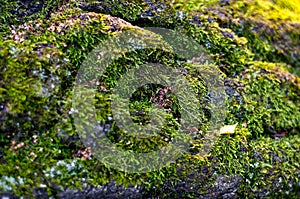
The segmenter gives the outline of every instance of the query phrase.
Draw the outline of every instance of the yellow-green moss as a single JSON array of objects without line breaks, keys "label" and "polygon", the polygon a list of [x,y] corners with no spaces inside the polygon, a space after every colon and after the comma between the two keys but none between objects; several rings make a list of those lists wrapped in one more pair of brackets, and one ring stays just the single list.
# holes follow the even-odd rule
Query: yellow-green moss
[{"label": "yellow-green moss", "polygon": [[241,10],[241,13],[245,15],[247,17],[251,17],[265,21],[265,20],[276,21],[280,21],[282,20],[291,22],[295,22],[299,23],[300,21],[300,17],[298,13],[300,12],[299,0],[277,0],[273,1],[267,0],[251,0],[249,1],[236,1],[232,5],[234,9]]},{"label": "yellow-green moss", "polygon": [[247,17],[252,17],[256,19],[265,20],[272,20],[277,21],[281,20],[293,22],[300,22],[300,18],[298,13],[300,12],[299,0],[277,0],[273,1],[269,0],[246,0],[243,1],[239,0],[227,1],[207,0],[192,0],[190,1],[176,0],[172,2],[173,7],[178,8],[183,10],[187,12],[193,12],[203,11],[204,9],[217,7],[218,6],[226,6],[230,4],[231,8]]},{"label": "yellow-green moss", "polygon": [[228,120],[233,121],[238,121],[247,124],[249,129],[253,135],[264,134],[262,133],[272,136],[283,133],[291,134],[296,133],[299,131],[300,112],[298,104],[299,104],[299,96],[300,92],[299,88],[299,78],[286,70],[282,64],[265,63],[259,62],[254,62],[251,66],[242,73],[241,77],[236,79],[241,85],[238,89],[238,93],[243,96],[243,100],[232,98],[231,111],[236,117]]},{"label": "yellow-green moss", "polygon": [[[182,10],[187,11],[193,16],[201,17],[205,16],[205,20],[200,21],[204,24],[206,21],[217,22],[221,28],[229,28],[239,36],[247,38],[247,45],[249,49],[254,55],[255,60],[271,62],[284,62],[292,66],[288,71],[299,74],[299,41],[299,5],[298,1],[276,1],[250,0],[244,1],[235,0],[231,1],[222,1],[207,3],[201,9],[197,7],[198,3],[190,4],[181,4],[180,1],[174,1],[173,6],[179,6]],[[204,1],[195,1],[199,3]]]},{"label": "yellow-green moss", "polygon": [[171,5],[174,6],[175,9],[179,9],[183,10],[187,12],[194,11],[198,11],[202,10],[207,7],[211,6],[218,3],[220,1],[216,0],[192,0],[188,1],[182,0],[174,0],[176,1],[172,1]]}]

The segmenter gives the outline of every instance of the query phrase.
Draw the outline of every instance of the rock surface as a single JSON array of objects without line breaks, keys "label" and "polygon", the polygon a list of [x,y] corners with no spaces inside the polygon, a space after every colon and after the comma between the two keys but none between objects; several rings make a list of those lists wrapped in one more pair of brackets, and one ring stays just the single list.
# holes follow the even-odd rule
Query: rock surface
[{"label": "rock surface", "polygon": [[[11,3],[5,0],[0,6],[0,181],[0,198],[47,198],[51,197],[64,198],[260,198],[268,197],[281,198],[300,198],[300,135],[300,80],[299,76],[300,40],[300,7],[291,0],[287,1],[279,0],[275,1],[251,0],[242,1],[230,0],[191,1],[177,0],[169,2],[152,0],[140,1],[75,1],[71,0],[47,1],[25,1],[21,0]],[[74,126],[74,118],[78,113],[72,107],[73,86],[77,72],[89,52],[99,43],[128,29],[135,29],[137,34],[144,34],[144,28],[153,26],[166,28],[179,31],[198,42],[210,55],[222,73],[227,99],[225,124],[239,124],[233,133],[220,136],[207,156],[199,155],[212,112],[208,107],[203,107],[202,123],[193,128],[194,137],[189,152],[165,168],[147,173],[127,173],[106,167],[95,155],[91,149],[83,144]],[[193,63],[187,64],[181,58],[162,51],[149,49],[131,52],[123,56],[112,65],[107,77],[101,77],[97,83],[96,106],[99,110],[97,117],[97,132],[107,135],[112,142],[129,150],[142,151],[144,146],[154,149],[169,142],[171,138],[167,131],[162,132],[161,139],[145,142],[125,134],[116,127],[110,113],[109,102],[105,99],[110,93],[121,74],[126,72],[128,66],[154,62],[174,67],[183,68],[182,72],[191,83],[200,97],[204,91],[201,76]],[[161,88],[152,87],[151,91],[143,88],[134,95],[132,102],[142,100],[138,95],[146,97],[140,106],[135,104],[137,110],[145,108],[132,114],[140,118],[144,116],[150,102],[157,103],[175,116],[180,117],[176,101],[166,86]],[[171,125],[176,126],[176,120],[170,120]],[[155,96],[149,96],[152,92],[157,92]]]}]

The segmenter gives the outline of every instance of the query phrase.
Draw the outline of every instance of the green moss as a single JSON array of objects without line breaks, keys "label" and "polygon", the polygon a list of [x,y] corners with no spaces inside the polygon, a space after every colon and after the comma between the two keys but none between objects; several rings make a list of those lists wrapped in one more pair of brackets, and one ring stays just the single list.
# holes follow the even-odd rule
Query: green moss
[{"label": "green moss", "polygon": [[178,5],[185,11],[187,11],[193,16],[205,17],[205,21],[217,22],[221,28],[228,28],[235,32],[237,36],[247,38],[247,47],[254,55],[255,60],[271,62],[283,62],[291,65],[290,71],[299,75],[299,38],[299,25],[298,4],[294,1],[262,1],[258,0],[252,1],[238,1],[237,0],[220,3],[214,3],[213,0],[210,4],[206,4],[202,9],[198,8],[197,3],[185,6],[180,4],[180,0],[173,3],[175,7]]},{"label": "green moss", "polygon": [[[89,2],[67,3],[59,7],[57,11],[46,20],[36,16],[30,21],[16,27],[15,31],[7,29],[0,43],[1,77],[0,86],[0,102],[7,112],[0,114],[1,130],[0,142],[2,154],[0,168],[0,191],[12,189],[18,195],[31,198],[34,188],[46,189],[50,195],[56,196],[57,192],[66,188],[85,188],[85,184],[97,186],[113,181],[125,185],[145,185],[146,191],[145,196],[171,198],[179,197],[184,198],[215,197],[215,193],[221,197],[233,188],[237,190],[236,194],[241,197],[272,197],[297,196],[297,188],[299,181],[299,148],[300,112],[299,108],[300,84],[299,76],[288,72],[296,69],[297,56],[294,61],[290,58],[298,54],[282,54],[274,44],[280,37],[268,37],[262,30],[252,34],[249,30],[253,27],[249,19],[247,27],[241,30],[241,23],[224,26],[229,21],[234,21],[235,14],[219,21],[203,8],[207,6],[220,9],[215,1],[200,2],[193,8],[191,3],[183,6],[182,1],[175,1],[176,9],[181,8],[190,11],[202,9],[203,14],[197,14],[196,18],[177,12],[173,8],[157,2],[151,4],[143,1],[133,2],[112,1],[100,2]],[[134,27],[125,21],[141,26],[158,26],[175,29],[190,36],[205,47],[220,67],[227,75],[229,98],[227,124],[239,123],[234,134],[221,136],[209,154],[204,157],[199,155],[203,145],[203,135],[196,136],[190,148],[190,154],[185,154],[175,162],[163,169],[143,174],[136,173],[130,174],[107,167],[97,160],[80,141],[74,127],[72,110],[73,82],[78,70],[86,56],[97,44],[123,30]],[[155,61],[173,68],[187,68],[186,76],[198,96],[205,92],[205,87],[195,65],[191,64],[184,64],[181,58],[163,50],[148,49],[134,51],[121,55],[119,59],[110,66],[96,95],[97,120],[104,122],[112,115],[108,97],[120,77],[130,69],[142,64]],[[166,108],[171,110],[167,126],[161,135],[146,141],[137,139],[123,132],[114,125],[108,136],[117,145],[129,150],[142,151],[153,150],[168,143],[163,139],[175,137],[180,109],[173,94],[169,92],[167,97],[174,103]],[[130,109],[144,111],[145,115],[134,118],[138,122],[148,122],[147,112],[151,109],[149,101],[153,93],[157,93],[158,87],[151,90],[141,87],[131,98]],[[270,14],[270,20],[276,17],[274,11],[284,7],[281,0],[278,5],[256,1],[258,16],[266,12]],[[242,19],[253,16],[254,7],[246,8],[249,3],[233,2],[233,8],[241,11]],[[299,20],[291,12],[297,12],[297,6],[289,6],[294,2],[286,2],[286,8],[282,12],[290,11],[287,17],[277,21]],[[291,48],[299,42],[297,30],[288,25],[283,29],[291,36],[294,43],[286,45]],[[202,122],[199,128],[205,134],[209,125],[208,114],[198,115]],[[253,61],[254,59],[271,61],[278,60],[288,64]],[[126,21],[103,14],[107,13],[126,19]],[[143,29],[137,29],[136,34],[141,34]],[[7,20],[8,9],[3,19]],[[91,12],[93,8],[100,13]],[[286,56],[276,58],[280,54]],[[82,154],[84,149],[86,157]]]},{"label": "green moss", "polygon": [[232,122],[237,121],[245,124],[255,137],[260,134],[267,134],[273,136],[275,134],[288,133],[292,134],[298,132],[299,128],[300,115],[299,114],[299,83],[299,79],[296,75],[291,74],[284,69],[284,65],[258,62],[254,62],[242,75],[243,76],[235,81],[240,82],[239,92],[243,97],[242,101],[238,98],[233,98],[230,109],[232,114],[234,114],[234,118],[228,119]]},{"label": "green moss", "polygon": [[[0,72],[2,77],[1,86],[1,101],[4,102],[9,110],[8,118],[16,117],[16,120],[12,120],[12,124],[8,123],[0,127],[7,128],[15,128],[15,133],[22,131],[24,136],[31,129],[41,130],[39,128],[43,126],[45,127],[56,121],[57,117],[57,112],[49,107],[54,102],[49,100],[48,96],[59,96],[60,91],[59,84],[66,75],[66,70],[63,66],[63,53],[57,49],[46,48],[39,51],[37,49],[37,45],[28,41],[21,44],[9,40],[1,42],[1,62],[3,67]],[[42,56],[51,56],[51,59],[46,61]],[[17,123],[19,123],[20,127],[16,127]],[[58,64],[55,66],[52,63]],[[58,67],[60,63],[62,66]],[[49,87],[46,87],[47,83]]]},{"label": "green moss", "polygon": [[186,12],[195,11],[199,11],[205,9],[205,8],[216,4],[220,1],[214,0],[200,0],[202,1],[194,0],[189,1],[179,0],[174,0],[176,1],[172,1],[171,5],[176,9],[180,9],[186,11]]},{"label": "green moss", "polygon": [[297,47],[299,44],[299,39],[295,39],[295,35],[299,35],[299,16],[298,14],[299,6],[295,5],[295,1],[261,1],[258,0],[254,1],[247,1],[243,2],[239,1],[230,5],[237,11],[233,15],[234,18],[238,17],[240,19],[246,20],[246,24],[232,23],[240,27],[240,28],[233,26],[234,31],[242,31],[242,34],[250,40],[251,48],[257,54],[256,58],[264,61],[285,62],[297,67],[299,66],[299,60],[295,57],[300,53]]},{"label": "green moss", "polygon": [[58,7],[64,4],[66,4],[66,1],[62,0],[57,0],[41,1],[37,0],[31,1],[24,1],[26,2],[19,0],[15,1],[7,0],[3,0],[0,6],[1,19],[0,17],[0,36],[7,36],[9,33],[11,29],[13,29],[19,25],[26,22],[30,20],[34,20],[39,19],[48,18],[51,12],[58,9]]},{"label": "green moss", "polygon": [[273,1],[267,0],[268,1],[260,0],[253,0],[241,1],[237,0],[229,1],[227,3],[214,0],[206,0],[198,1],[196,0],[185,2],[181,0],[176,0],[172,2],[173,7],[178,8],[188,12],[194,12],[192,11],[198,12],[210,7],[215,8],[213,7],[224,6],[230,4],[232,9],[238,11],[247,17],[251,17],[262,20],[273,20],[277,21],[281,20],[293,22],[299,22],[300,19],[298,14],[300,10],[299,1],[287,0],[277,0]]},{"label": "green moss", "polygon": [[293,22],[300,22],[300,19],[298,14],[300,10],[299,3],[299,1],[295,1],[289,0],[285,1],[279,0],[273,1],[253,0],[255,1],[244,2],[238,1],[232,5],[236,9],[245,8],[241,10],[243,11],[243,14],[247,17],[251,17],[262,20],[273,20],[277,21],[281,20]]},{"label": "green moss", "polygon": [[252,172],[249,173],[249,177],[248,186],[250,185],[253,189],[253,193],[263,190],[272,190],[269,195],[272,197],[283,197],[289,195],[291,197],[297,195],[297,184],[296,186],[297,177],[293,175],[299,172],[299,164],[298,166],[299,158],[298,152],[299,146],[299,136],[292,136],[281,140],[273,140],[269,138],[255,140],[250,143],[250,147],[253,149],[252,158],[252,164],[250,164]]},{"label": "green moss", "polygon": [[[47,177],[43,172],[50,168],[60,160],[71,161],[73,155],[83,146],[78,142],[67,141],[75,135],[70,114],[72,94],[70,85],[75,78],[70,75],[77,70],[85,55],[103,36],[108,34],[105,24],[105,17],[99,14],[87,16],[86,31],[81,25],[78,17],[83,16],[76,10],[65,9],[65,12],[52,16],[47,23],[43,23],[39,20],[29,22],[19,27],[19,31],[10,36],[17,41],[8,40],[2,41],[0,46],[1,63],[1,78],[0,102],[9,109],[1,122],[1,131],[6,133],[0,135],[5,156],[0,167],[1,173],[16,179],[23,179],[18,184],[9,185],[17,195],[31,196],[33,188],[38,188],[42,184],[46,185],[48,193],[54,196],[56,191],[52,184],[65,184],[71,187],[78,187],[78,178],[71,179],[72,175],[65,175],[60,178]],[[33,27],[31,33],[25,30],[29,27]],[[58,16],[67,19],[67,23],[63,20],[59,20]],[[24,147],[16,147],[21,143],[25,143]],[[62,22],[61,26],[55,26],[58,22]],[[99,28],[91,29],[92,25]],[[79,172],[77,177],[81,176]]]},{"label": "green moss", "polygon": [[[213,57],[217,64],[221,65],[222,71],[229,75],[235,76],[242,70],[242,66],[247,62],[252,60],[252,53],[244,46],[247,44],[247,40],[243,37],[239,37],[232,31],[228,29],[224,29],[219,27],[218,23],[212,23],[208,22],[208,15],[200,16],[195,23],[191,23],[191,17],[183,13],[177,11],[166,3],[166,4],[154,1],[153,3],[135,2],[136,6],[122,6],[122,8],[116,8],[119,4],[123,5],[124,2],[116,1],[119,3],[113,2],[105,2],[105,6],[109,7],[109,11],[103,11],[122,18],[134,24],[138,23],[139,26],[144,27],[161,27],[174,29],[187,35],[197,40]],[[93,3],[89,3],[90,7],[86,6],[85,10],[93,10],[92,8],[100,10],[103,6],[101,3],[100,5]],[[127,14],[129,12],[135,14],[136,18],[129,17]],[[131,4],[131,1],[125,3]]]}]

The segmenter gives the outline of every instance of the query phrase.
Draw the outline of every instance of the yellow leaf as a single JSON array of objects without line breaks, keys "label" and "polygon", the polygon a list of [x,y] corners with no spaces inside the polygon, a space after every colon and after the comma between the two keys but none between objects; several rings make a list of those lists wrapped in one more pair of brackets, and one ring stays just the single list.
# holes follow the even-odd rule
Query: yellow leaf
[{"label": "yellow leaf", "polygon": [[227,125],[223,126],[220,130],[220,134],[224,134],[222,135],[227,134],[234,134],[235,129],[238,124],[237,122],[236,124],[232,125]]}]

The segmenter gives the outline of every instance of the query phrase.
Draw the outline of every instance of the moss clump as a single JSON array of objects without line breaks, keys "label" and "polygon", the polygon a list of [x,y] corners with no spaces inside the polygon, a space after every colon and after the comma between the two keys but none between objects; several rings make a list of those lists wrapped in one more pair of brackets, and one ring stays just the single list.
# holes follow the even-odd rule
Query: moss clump
[{"label": "moss clump", "polygon": [[248,18],[253,18],[258,20],[267,21],[282,21],[299,23],[300,19],[298,14],[300,10],[299,3],[298,1],[286,0],[288,1],[279,0],[271,1],[255,0],[237,1],[239,0],[220,1],[212,0],[198,1],[196,0],[186,3],[181,0],[175,0],[172,4],[175,8],[183,10],[189,12],[197,12],[205,10],[208,10],[212,8],[221,7],[227,7],[231,6],[231,13],[237,15],[241,14]]},{"label": "moss clump", "polygon": [[[286,70],[282,64],[274,64],[270,63],[254,62],[248,69],[244,71],[241,78],[236,79],[238,91],[233,98],[230,109],[232,114],[235,116],[231,119],[227,118],[232,122],[237,121],[245,124],[252,133],[256,136],[260,134],[267,134],[273,136],[287,134],[296,134],[299,130],[299,123],[300,119],[299,110],[299,84],[299,78]],[[242,95],[242,100],[239,96]]]},{"label": "moss clump", "polygon": [[254,59],[257,60],[271,62],[283,62],[291,65],[290,71],[299,74],[299,40],[297,35],[299,35],[299,16],[298,14],[299,6],[295,5],[295,1],[268,1],[262,1],[258,0],[252,1],[235,1],[221,1],[219,4],[213,1],[200,9],[199,10],[196,3],[194,7],[186,7],[179,2],[181,1],[176,1],[173,3],[175,7],[178,6],[183,10],[188,10],[192,15],[199,16],[206,16],[209,21],[218,23],[221,28],[228,28],[235,32],[239,36],[247,38],[247,47],[255,54]]},{"label": "moss clump", "polygon": [[237,2],[233,4],[233,7],[237,9],[244,8],[240,10],[246,17],[250,17],[262,20],[263,20],[286,21],[299,23],[300,22],[300,18],[298,14],[300,10],[299,4],[298,3],[300,2],[294,1],[285,1],[279,0],[271,1],[253,0],[255,1],[250,1],[245,3],[245,4],[241,2]]},{"label": "moss clump", "polygon": [[[17,43],[11,40],[1,41],[1,62],[3,67],[0,72],[2,78],[0,91],[1,95],[0,99],[3,107],[5,107],[6,112],[4,122],[0,129],[16,138],[28,135],[27,132],[32,134],[32,131],[43,131],[57,121],[58,115],[57,111],[53,108],[56,104],[55,99],[58,100],[60,95],[60,84],[67,75],[67,72],[64,63],[64,54],[57,49],[49,47],[42,48],[37,44],[27,41],[23,43]],[[52,57],[46,61],[46,57]]]},{"label": "moss clump", "polygon": [[59,6],[61,6],[67,2],[63,0],[57,0],[43,1],[39,0],[29,1],[15,0],[17,1],[3,0],[0,6],[1,19],[0,17],[0,36],[5,36],[10,33],[9,32],[10,29],[13,29],[19,25],[24,23],[30,20],[35,20],[41,18],[48,18],[53,10],[57,10]]},{"label": "moss clump", "polygon": [[299,144],[299,136],[291,136],[280,140],[276,140],[269,138],[261,138],[254,140],[247,141],[246,137],[250,135],[245,128],[238,129],[238,130],[236,135],[229,137],[220,139],[213,151],[218,158],[217,163],[218,172],[229,174],[231,176],[242,176],[237,194],[241,197],[284,197],[288,196],[291,197],[297,195],[297,177],[293,174],[299,172],[298,163],[299,156],[297,156]]},{"label": "moss clump", "polygon": [[[197,40],[211,55],[213,57],[217,64],[221,65],[221,70],[230,76],[234,76],[241,72],[243,65],[252,60],[252,54],[246,46],[247,40],[243,37],[239,37],[232,31],[228,29],[224,29],[220,28],[219,24],[209,20],[208,21],[209,15],[197,16],[190,16],[182,12],[179,12],[169,5],[158,1],[148,2],[149,1],[144,2],[128,1],[125,4],[123,1],[109,2],[102,3],[83,3],[83,10],[100,12],[103,12],[117,16],[141,27],[161,27],[174,29],[187,35]],[[134,13],[134,19],[132,16],[128,16],[127,13]],[[125,6],[132,3],[137,6]],[[119,4],[124,6],[121,8],[118,7]],[[108,10],[103,11],[104,6]]]}]

